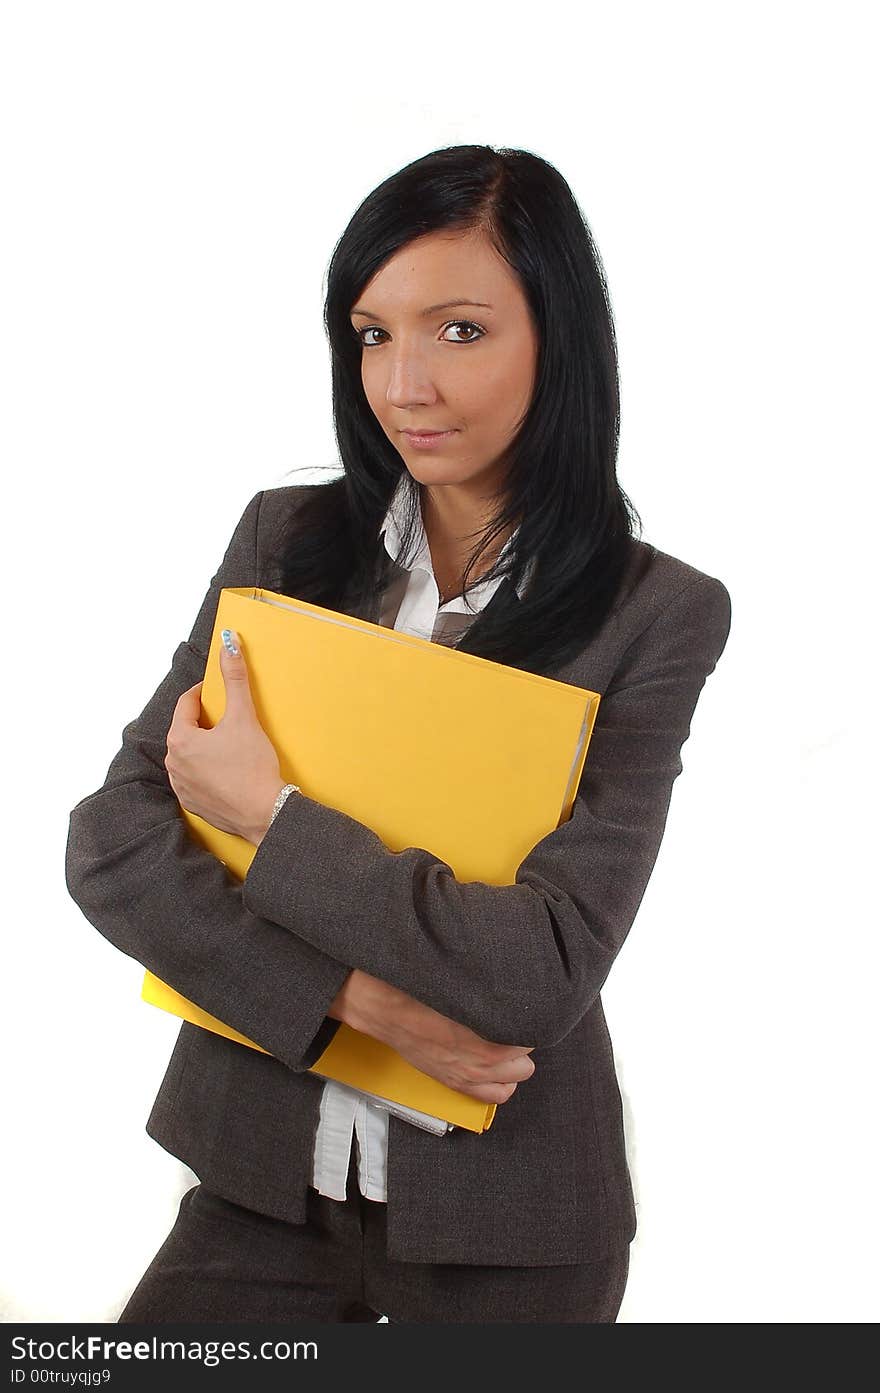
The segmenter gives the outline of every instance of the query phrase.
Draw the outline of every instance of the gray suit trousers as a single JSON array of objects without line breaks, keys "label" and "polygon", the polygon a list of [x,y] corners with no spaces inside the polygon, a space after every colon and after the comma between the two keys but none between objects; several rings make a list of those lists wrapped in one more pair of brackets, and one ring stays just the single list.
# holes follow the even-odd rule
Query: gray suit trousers
[{"label": "gray suit trousers", "polygon": [[198,1183],[183,1195],[174,1226],[118,1317],[119,1324],[190,1321],[316,1322],[325,1323],[377,1322],[384,1313],[390,1323],[614,1323],[623,1298],[629,1267],[629,1240],[618,1241],[599,1261],[552,1266],[484,1266],[469,1264],[427,1264],[389,1259],[386,1249],[386,1204],[362,1197],[357,1184],[355,1143],[352,1149],[345,1202],[326,1197],[309,1188],[307,1220],[301,1224],[281,1221],[232,1203]]}]

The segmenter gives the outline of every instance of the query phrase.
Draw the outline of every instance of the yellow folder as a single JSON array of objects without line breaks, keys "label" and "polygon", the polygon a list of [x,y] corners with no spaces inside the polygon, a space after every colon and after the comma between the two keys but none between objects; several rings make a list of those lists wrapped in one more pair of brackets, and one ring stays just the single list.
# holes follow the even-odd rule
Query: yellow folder
[{"label": "yellow folder", "polygon": [[[219,658],[221,628],[235,628],[241,639],[257,716],[277,752],[284,781],[298,784],[305,795],[347,814],[373,830],[391,851],[422,847],[448,864],[459,881],[512,885],[522,860],[541,839],[570,817],[601,697],[594,692],[492,661],[259,587],[221,589],[201,694],[202,723],[212,727],[223,717],[225,693]],[[342,1023],[311,1071],[481,1133],[490,1126],[497,1106],[450,1088],[420,1071],[389,1047]],[[193,836],[242,881],[258,848],[180,808]],[[147,971],[142,999],[251,1048],[263,1048],[198,1007]]]}]

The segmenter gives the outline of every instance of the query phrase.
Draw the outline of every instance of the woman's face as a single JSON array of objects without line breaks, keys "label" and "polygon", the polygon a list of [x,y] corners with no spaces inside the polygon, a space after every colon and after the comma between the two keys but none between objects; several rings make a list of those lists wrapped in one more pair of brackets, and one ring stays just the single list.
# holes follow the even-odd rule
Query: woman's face
[{"label": "woman's face", "polygon": [[[387,261],[366,285],[349,317],[362,342],[362,381],[369,405],[413,477],[425,485],[463,485],[468,498],[485,498],[501,486],[506,471],[504,454],[526,413],[532,396],[539,343],[517,276],[482,232],[461,233],[435,232],[413,240]],[[453,431],[428,448],[418,448],[405,431]]]}]

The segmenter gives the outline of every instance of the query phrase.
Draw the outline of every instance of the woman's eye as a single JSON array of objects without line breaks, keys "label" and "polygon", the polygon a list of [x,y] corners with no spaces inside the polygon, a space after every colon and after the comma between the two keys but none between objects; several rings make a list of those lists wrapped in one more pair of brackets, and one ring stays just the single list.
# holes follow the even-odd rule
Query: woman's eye
[{"label": "woman's eye", "polygon": [[[448,339],[445,341],[462,344],[475,342],[484,335],[485,331],[482,327],[471,321],[460,320],[451,322],[444,326],[444,334],[447,329],[464,330],[469,337]],[[386,332],[377,326],[366,326],[360,329],[354,328],[355,335],[364,347],[374,347],[379,345],[376,341],[367,339],[365,335],[382,334]]]},{"label": "woman's eye", "polygon": [[365,347],[376,346],[364,337],[366,334],[379,333],[384,332],[374,326],[369,326],[362,329],[355,329],[356,336]]},{"label": "woman's eye", "polygon": [[475,342],[477,337],[482,337],[485,331],[472,321],[455,321],[444,327],[449,328],[463,328],[469,331],[477,330],[476,337],[472,336],[464,339],[460,339],[450,340],[453,342]]}]

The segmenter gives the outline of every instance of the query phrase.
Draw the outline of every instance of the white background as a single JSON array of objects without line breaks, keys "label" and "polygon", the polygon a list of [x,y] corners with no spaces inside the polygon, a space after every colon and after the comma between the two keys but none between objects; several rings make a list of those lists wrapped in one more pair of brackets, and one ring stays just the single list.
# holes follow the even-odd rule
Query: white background
[{"label": "white background", "polygon": [[101,784],[126,723],[145,706],[190,625],[246,502],[303,463],[331,472],[336,460],[321,309],[329,253],[359,201],[382,179],[431,148],[467,142],[524,147],[552,161],[570,183],[604,257],[616,317],[622,377],[621,481],[642,515],[645,539],[726,582],[734,611],[729,645],[700,699],[658,862],[634,927],[603,992],[619,1070],[640,1222],[620,1322],[860,1322],[876,1320],[876,847],[875,523],[877,330],[873,6],[853,4],[466,4],[324,7],[313,30],[293,3],[77,3],[6,3],[0,36],[4,522],[5,1110],[3,1319],[112,1322],[170,1227],[193,1174],[149,1139],[143,1127],[179,1026],[138,999],[143,970],[92,929],[66,891],[63,864],[70,808]]}]

